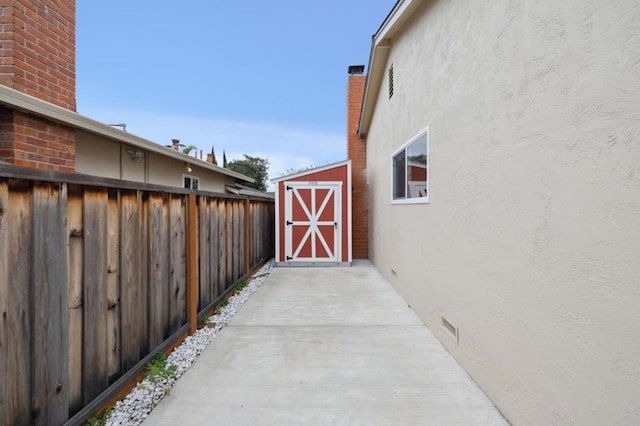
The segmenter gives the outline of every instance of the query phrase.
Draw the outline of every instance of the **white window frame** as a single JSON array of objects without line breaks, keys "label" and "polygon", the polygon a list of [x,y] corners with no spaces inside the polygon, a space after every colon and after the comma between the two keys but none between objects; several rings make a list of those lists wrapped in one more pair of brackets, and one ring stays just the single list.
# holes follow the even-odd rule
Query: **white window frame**
[{"label": "white window frame", "polygon": [[[390,175],[390,198],[391,204],[425,204],[429,203],[430,195],[430,164],[429,145],[430,145],[429,130],[428,125],[391,154],[390,159],[391,166]],[[394,170],[393,166],[394,158],[403,151],[405,151],[405,185],[407,185],[407,173],[408,161],[406,161],[406,151],[408,147],[422,137],[426,135],[427,175],[426,183],[427,187],[427,197],[406,198],[406,188],[405,191],[405,199],[394,199]]]},{"label": "white window frame", "polygon": [[[199,182],[199,177],[192,175],[187,174],[183,174],[182,177],[182,187],[185,189],[193,189],[193,181],[196,180],[198,183],[198,188],[194,190],[200,190],[201,188]],[[191,180],[191,184],[192,186],[190,188],[186,188],[185,185],[185,178],[190,178]]]}]

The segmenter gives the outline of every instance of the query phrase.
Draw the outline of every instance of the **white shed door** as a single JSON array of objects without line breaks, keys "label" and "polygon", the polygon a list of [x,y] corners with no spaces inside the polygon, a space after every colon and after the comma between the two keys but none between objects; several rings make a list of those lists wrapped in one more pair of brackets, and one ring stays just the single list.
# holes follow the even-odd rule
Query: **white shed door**
[{"label": "white shed door", "polygon": [[337,262],[341,257],[342,208],[341,203],[342,182],[285,182],[285,260],[289,262],[294,261],[309,262],[328,261]]}]

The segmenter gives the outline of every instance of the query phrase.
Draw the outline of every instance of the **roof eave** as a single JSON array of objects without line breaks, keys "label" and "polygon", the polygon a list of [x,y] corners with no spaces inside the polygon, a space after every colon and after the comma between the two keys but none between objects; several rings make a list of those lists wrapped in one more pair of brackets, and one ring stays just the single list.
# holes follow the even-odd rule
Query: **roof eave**
[{"label": "roof eave", "polygon": [[115,128],[106,124],[97,121],[15,90],[6,86],[0,85],[0,103],[14,109],[43,117],[49,120],[113,140],[121,143],[125,143],[144,150],[190,163],[209,170],[247,182],[253,183],[254,179],[236,172],[218,166],[163,146],[130,133]]},{"label": "roof eave", "polygon": [[366,137],[371,121],[373,114],[373,110],[379,94],[384,72],[391,46],[391,40],[407,21],[415,9],[422,4],[423,0],[399,0],[394,6],[389,14],[385,19],[376,33],[372,36],[372,44],[368,67],[367,68],[367,76],[358,127],[358,137]]}]

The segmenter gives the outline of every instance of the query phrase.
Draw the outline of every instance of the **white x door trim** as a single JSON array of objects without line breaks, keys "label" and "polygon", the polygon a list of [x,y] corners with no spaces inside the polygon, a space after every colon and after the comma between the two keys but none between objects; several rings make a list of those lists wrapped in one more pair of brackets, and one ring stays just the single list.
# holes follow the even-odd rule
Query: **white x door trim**
[{"label": "white x door trim", "polygon": [[[342,182],[294,182],[284,182],[285,192],[285,260],[289,262],[293,261],[320,262],[324,261],[337,262],[341,259],[342,243]],[[333,199],[333,220],[320,220],[323,216],[327,216],[327,207],[330,203]],[[300,240],[294,242],[294,228],[302,228],[305,232]],[[294,205],[301,207],[304,218],[297,217],[294,221]],[[332,237],[326,238],[321,231],[320,227],[327,229],[333,229]],[[310,191],[310,199],[308,204],[301,194],[304,189]],[[301,253],[310,241],[310,254]],[[318,190],[326,191],[321,200],[317,199]],[[320,201],[319,207],[317,201]]]}]

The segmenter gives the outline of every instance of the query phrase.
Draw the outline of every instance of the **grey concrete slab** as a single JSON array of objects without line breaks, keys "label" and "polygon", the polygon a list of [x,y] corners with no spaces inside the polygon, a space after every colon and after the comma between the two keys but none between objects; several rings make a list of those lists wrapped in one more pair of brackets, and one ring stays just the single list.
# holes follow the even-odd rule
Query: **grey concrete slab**
[{"label": "grey concrete slab", "polygon": [[165,398],[146,420],[145,425],[294,425],[301,424],[324,425],[503,425],[508,424],[484,394],[424,325],[391,286],[369,262],[356,262],[352,268],[277,268],[174,387],[170,397]]},{"label": "grey concrete slab", "polygon": [[411,325],[424,325],[421,321],[391,286],[370,263],[356,262],[353,267],[317,268],[276,268],[269,277],[268,282],[269,291],[257,291],[243,307],[243,314],[235,317],[232,321],[232,325],[348,325],[398,324]]}]

